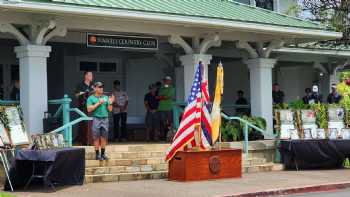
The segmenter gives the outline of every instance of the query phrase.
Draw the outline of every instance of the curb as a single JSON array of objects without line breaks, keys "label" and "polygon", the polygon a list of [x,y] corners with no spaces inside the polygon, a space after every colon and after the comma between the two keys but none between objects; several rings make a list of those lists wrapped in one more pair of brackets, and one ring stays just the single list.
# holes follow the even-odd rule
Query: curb
[{"label": "curb", "polygon": [[343,189],[350,188],[350,182],[341,182],[339,183],[334,183],[318,185],[308,186],[303,187],[287,188],[271,190],[262,191],[258,192],[244,193],[236,194],[226,197],[262,197],[277,196],[294,194],[307,193],[318,192],[322,192],[334,190],[338,190]]}]

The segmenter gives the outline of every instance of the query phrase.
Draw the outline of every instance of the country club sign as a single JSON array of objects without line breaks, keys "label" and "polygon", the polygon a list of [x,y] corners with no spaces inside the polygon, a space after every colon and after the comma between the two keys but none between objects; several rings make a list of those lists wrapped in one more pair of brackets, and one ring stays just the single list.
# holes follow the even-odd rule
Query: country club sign
[{"label": "country club sign", "polygon": [[114,35],[98,34],[94,34],[88,33],[87,36],[87,46],[90,47],[114,48],[138,49],[144,49],[157,50],[158,48],[158,39],[156,38],[148,37],[134,36]]}]

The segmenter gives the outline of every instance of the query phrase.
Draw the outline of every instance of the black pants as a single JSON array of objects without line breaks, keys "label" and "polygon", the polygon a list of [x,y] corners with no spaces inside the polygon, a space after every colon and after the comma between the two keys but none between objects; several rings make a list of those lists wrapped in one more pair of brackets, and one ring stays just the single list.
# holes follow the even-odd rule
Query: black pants
[{"label": "black pants", "polygon": [[126,112],[122,112],[122,113],[115,114],[113,115],[114,127],[114,138],[123,139],[127,139],[127,132],[126,128],[127,114]]}]

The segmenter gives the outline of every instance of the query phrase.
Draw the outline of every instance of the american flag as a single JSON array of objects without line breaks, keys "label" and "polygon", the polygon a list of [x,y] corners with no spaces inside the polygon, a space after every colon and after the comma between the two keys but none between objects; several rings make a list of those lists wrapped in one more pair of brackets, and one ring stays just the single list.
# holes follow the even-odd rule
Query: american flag
[{"label": "american flag", "polygon": [[212,144],[212,137],[211,135],[212,131],[211,124],[210,105],[210,100],[208,92],[208,88],[207,85],[208,85],[207,81],[204,81],[202,84],[202,98],[201,117],[201,126],[202,130],[201,137],[201,146],[203,149],[210,148]]},{"label": "american flag", "polygon": [[[189,96],[187,101],[187,105],[185,108],[178,130],[173,139],[173,141],[167,152],[166,160],[170,160],[176,153],[178,151],[188,145],[194,145],[194,141],[195,129],[201,126],[202,128],[207,126],[211,121],[202,122],[202,115],[207,117],[206,111],[202,106],[204,100],[206,100],[205,104],[209,101],[209,97],[203,96],[202,80],[203,78],[203,65],[198,65],[196,69],[194,80],[191,88],[191,92]],[[211,143],[207,140],[203,141],[203,137],[202,136],[202,140],[201,146],[206,147],[209,145],[205,142]],[[208,96],[206,88],[204,93]],[[211,136],[208,138],[211,139]],[[204,137],[206,139],[208,137]]]}]

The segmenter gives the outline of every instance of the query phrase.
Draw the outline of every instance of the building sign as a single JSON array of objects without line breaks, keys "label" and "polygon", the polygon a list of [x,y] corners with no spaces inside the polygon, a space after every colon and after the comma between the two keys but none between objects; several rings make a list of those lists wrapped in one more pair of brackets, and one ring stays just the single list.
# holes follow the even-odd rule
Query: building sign
[{"label": "building sign", "polygon": [[89,47],[93,47],[114,48],[118,48],[139,49],[144,49],[157,50],[158,48],[158,40],[159,39],[150,37],[132,36],[116,35],[94,34],[88,33],[87,36],[87,46]]}]

